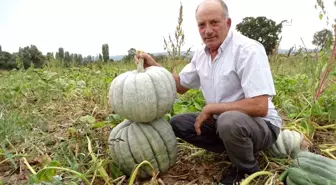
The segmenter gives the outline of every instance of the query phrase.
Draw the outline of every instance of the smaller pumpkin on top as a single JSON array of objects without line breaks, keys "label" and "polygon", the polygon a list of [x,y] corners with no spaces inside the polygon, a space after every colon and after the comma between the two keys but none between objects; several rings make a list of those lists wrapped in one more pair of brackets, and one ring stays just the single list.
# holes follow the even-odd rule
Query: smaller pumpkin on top
[{"label": "smaller pumpkin on top", "polygon": [[109,93],[109,100],[113,111],[126,119],[138,122],[149,122],[162,117],[172,108],[176,95],[176,86],[175,81],[171,73],[163,67],[151,66],[144,69],[144,62],[141,58],[140,61],[137,65],[137,69],[123,73],[114,78],[110,86]]}]

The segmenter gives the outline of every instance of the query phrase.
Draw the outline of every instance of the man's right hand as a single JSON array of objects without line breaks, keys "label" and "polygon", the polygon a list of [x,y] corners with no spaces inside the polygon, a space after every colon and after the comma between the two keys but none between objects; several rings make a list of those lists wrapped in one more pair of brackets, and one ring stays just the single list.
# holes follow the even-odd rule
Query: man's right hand
[{"label": "man's right hand", "polygon": [[144,68],[146,68],[150,66],[162,66],[158,63],[147,53],[142,52],[142,53],[135,54],[134,57],[136,65],[138,63],[140,58],[144,59]]}]

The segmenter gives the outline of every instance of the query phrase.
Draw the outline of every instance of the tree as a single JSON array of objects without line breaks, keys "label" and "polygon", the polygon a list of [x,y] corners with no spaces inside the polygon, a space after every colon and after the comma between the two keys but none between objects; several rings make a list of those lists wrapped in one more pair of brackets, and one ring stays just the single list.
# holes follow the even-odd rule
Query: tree
[{"label": "tree", "polygon": [[0,44],[0,52],[2,52],[2,48]]},{"label": "tree", "polygon": [[54,57],[53,52],[47,52],[46,57],[48,61],[50,61],[54,59]]},{"label": "tree", "polygon": [[330,47],[333,42],[333,35],[332,31],[327,29],[324,29],[319,31],[314,34],[312,44],[316,45],[316,46],[321,48],[322,49],[326,47]]},{"label": "tree", "polygon": [[40,68],[43,67],[45,60],[44,56],[42,54],[37,48],[35,45],[34,45],[29,46],[31,47],[27,46],[23,48],[20,47],[19,49],[18,56],[25,70],[31,66],[31,64],[34,64],[34,67]]},{"label": "tree", "polygon": [[10,54],[10,53],[5,51],[1,51],[0,54],[0,69],[10,70],[16,68],[17,68],[16,59],[14,55]]},{"label": "tree", "polygon": [[64,54],[64,61],[65,61],[67,66],[70,64],[71,60],[70,54],[67,50]]},{"label": "tree", "polygon": [[132,61],[136,52],[136,49],[135,48],[131,48],[127,51],[128,55],[125,55],[121,60],[125,62],[129,62]]},{"label": "tree", "polygon": [[102,61],[103,59],[102,55],[100,53],[98,59],[99,57],[99,61]]},{"label": "tree", "polygon": [[77,63],[80,64],[82,63],[83,59],[82,55],[80,53],[78,56]]},{"label": "tree", "polygon": [[109,48],[108,44],[103,44],[102,47],[103,61],[106,62],[109,60]]},{"label": "tree", "polygon": [[236,29],[244,35],[261,43],[265,48],[267,55],[269,55],[273,53],[273,51],[276,47],[277,43],[279,40],[279,34],[281,33],[282,29],[282,23],[286,21],[283,21],[277,25],[275,21],[274,21],[263,16],[262,16],[254,18],[255,17],[245,17],[241,23],[237,24]]},{"label": "tree", "polygon": [[62,61],[64,58],[64,49],[61,47],[60,46],[56,60],[57,59]]}]

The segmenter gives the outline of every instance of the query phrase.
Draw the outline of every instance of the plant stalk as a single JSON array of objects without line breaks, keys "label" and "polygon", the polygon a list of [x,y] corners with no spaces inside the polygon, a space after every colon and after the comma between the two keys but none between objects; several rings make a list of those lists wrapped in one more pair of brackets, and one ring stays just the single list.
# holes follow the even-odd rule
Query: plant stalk
[{"label": "plant stalk", "polygon": [[[103,167],[99,165],[98,164],[98,169],[97,169],[100,174],[104,180],[108,185],[110,185],[109,181],[109,177],[107,173]],[[87,135],[88,146],[88,150],[94,163],[97,164],[97,159],[93,152],[92,148],[91,141]]]},{"label": "plant stalk", "polygon": [[42,170],[53,169],[65,171],[72,173],[84,181],[86,185],[90,185],[90,183],[88,179],[82,174],[76,171],[70,169],[59,167],[55,167],[49,166],[51,167],[46,167],[40,170]]},{"label": "plant stalk", "polygon": [[141,72],[145,72],[144,67],[144,59],[140,58],[138,63],[137,64],[137,71],[143,73]]},{"label": "plant stalk", "polygon": [[[332,65],[335,63],[336,49],[336,38],[334,41],[332,52],[332,54],[329,60],[329,62],[325,70],[322,75],[322,78],[319,84],[319,86],[314,98],[315,100],[316,101],[325,89],[326,88],[323,88],[326,82],[327,76],[331,70]],[[334,29],[334,33],[336,36],[336,26]]]},{"label": "plant stalk", "polygon": [[241,185],[248,185],[252,180],[258,176],[265,175],[270,175],[274,174],[268,171],[260,171],[255,173],[254,173],[241,182]]},{"label": "plant stalk", "polygon": [[130,178],[129,185],[133,185],[136,177],[139,170],[142,165],[149,165],[152,170],[152,177],[155,177],[155,170],[151,163],[148,161],[146,160],[144,161],[137,165],[137,166],[134,170]]}]

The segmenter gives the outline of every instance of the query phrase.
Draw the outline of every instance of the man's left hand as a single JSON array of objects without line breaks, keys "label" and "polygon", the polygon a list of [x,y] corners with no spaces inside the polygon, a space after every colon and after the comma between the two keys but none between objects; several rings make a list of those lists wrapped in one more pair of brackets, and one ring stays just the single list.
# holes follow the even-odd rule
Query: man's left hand
[{"label": "man's left hand", "polygon": [[196,121],[194,125],[196,133],[198,134],[196,135],[200,135],[201,133],[201,129],[200,129],[202,125],[208,121],[212,120],[212,116],[213,114],[211,110],[211,105],[206,105],[203,109],[199,115],[196,119]]}]

